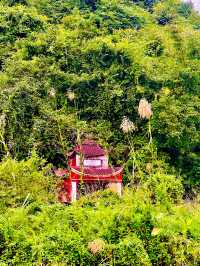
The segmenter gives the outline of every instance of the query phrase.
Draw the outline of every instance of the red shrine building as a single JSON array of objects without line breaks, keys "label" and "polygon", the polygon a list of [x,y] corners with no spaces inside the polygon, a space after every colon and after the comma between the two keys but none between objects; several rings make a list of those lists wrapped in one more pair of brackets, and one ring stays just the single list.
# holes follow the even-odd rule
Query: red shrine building
[{"label": "red shrine building", "polygon": [[81,145],[77,145],[68,155],[68,169],[59,169],[55,171],[56,175],[64,178],[62,191],[60,192],[59,197],[60,201],[67,203],[76,201],[83,194],[87,194],[100,189],[111,188],[115,191],[121,196],[122,184],[122,177],[123,167],[109,167],[108,160],[108,155],[106,151],[99,145],[95,142],[91,140],[85,140]]}]

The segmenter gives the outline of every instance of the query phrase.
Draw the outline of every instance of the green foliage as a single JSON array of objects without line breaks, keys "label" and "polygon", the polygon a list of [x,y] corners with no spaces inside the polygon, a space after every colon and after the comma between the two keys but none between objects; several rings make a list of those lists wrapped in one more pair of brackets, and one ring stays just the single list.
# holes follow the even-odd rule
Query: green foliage
[{"label": "green foliage", "polygon": [[181,163],[180,167],[185,170],[183,170],[183,174],[185,177],[185,183],[191,186],[195,185],[199,185],[200,179],[200,162],[199,151],[196,152],[194,151],[187,154],[184,154],[180,156],[179,161]]},{"label": "green foliage", "polygon": [[147,188],[150,192],[150,197],[152,198],[153,202],[160,203],[158,202],[167,204],[168,202],[172,202],[176,203],[181,201],[183,192],[183,188],[182,185],[181,180],[175,177],[175,176],[157,173],[149,177],[149,178],[146,183]]},{"label": "green foliage", "polygon": [[16,160],[9,158],[7,160],[3,160],[0,164],[0,201],[1,209],[7,207],[17,207],[28,204],[31,202],[54,202],[56,196],[54,195],[55,191],[55,182],[53,178],[50,174],[50,169],[48,166],[44,167],[45,161],[40,159],[36,154],[33,154],[31,158],[26,161],[22,161],[18,162]]},{"label": "green foliage", "polygon": [[164,48],[158,39],[156,42],[156,40],[154,41],[149,43],[147,47],[146,54],[146,55],[151,56],[161,56],[163,52]]},{"label": "green foliage", "polygon": [[[90,197],[84,198],[73,206],[66,207],[57,204],[49,206],[36,203],[31,204],[25,208],[11,209],[0,216],[1,255],[0,260],[1,263],[8,263],[16,265],[31,265],[44,263],[48,265],[105,265],[130,265],[130,262],[139,265],[163,264],[168,265],[185,263],[187,265],[198,265],[199,261],[199,239],[200,235],[199,226],[199,204],[188,204],[177,206],[171,205],[168,211],[164,205],[156,206],[151,205],[148,199],[148,195],[140,189],[133,193],[129,189],[122,198],[117,198],[114,194],[106,192],[94,194]],[[97,245],[99,243],[104,243],[103,248]],[[119,237],[113,238],[117,233]],[[97,246],[92,246],[96,243]]]},{"label": "green foliage", "polygon": [[[184,263],[188,265],[198,265],[199,261],[199,248],[197,242],[199,238],[199,233],[194,229],[198,227],[198,214],[195,212],[197,205],[186,204],[184,207],[176,207],[168,216],[163,213],[158,214],[158,224],[160,231],[158,235],[154,236],[153,240],[149,246],[149,253],[152,260],[155,264],[159,263],[169,265],[171,261],[172,263]],[[174,257],[173,262],[171,260],[170,254]],[[180,229],[182,233],[177,234],[177,232],[181,232],[179,231]],[[183,246],[186,248],[184,250]]]},{"label": "green foliage", "polygon": [[5,0],[5,3],[9,5],[7,6],[11,6],[19,4],[26,5],[27,3],[27,1],[25,0]]},{"label": "green foliage", "polygon": [[16,41],[17,38],[23,38],[27,37],[30,32],[39,31],[43,30],[45,26],[46,22],[46,17],[39,15],[35,9],[30,9],[26,8],[20,5],[15,7],[7,7],[1,6],[0,18],[0,29],[1,27],[0,36],[0,42],[12,42]]},{"label": "green foliage", "polygon": [[180,14],[186,18],[190,16],[192,11],[192,7],[191,3],[181,3],[179,8],[178,10],[179,14]]},{"label": "green foliage", "polygon": [[[50,0],[2,0],[0,8],[0,195],[2,213],[0,217],[0,264],[5,265],[130,265],[130,261],[134,265],[199,265],[199,217],[199,204],[182,204],[183,187],[181,181],[189,187],[198,185],[200,181],[199,129],[200,119],[199,87],[200,83],[200,35],[199,31],[200,19],[190,6],[177,0],[156,1],[152,0],[60,0],[56,1]],[[96,193],[89,197],[83,198],[74,206],[65,207],[58,204],[49,204],[55,201],[55,180],[46,161],[62,167],[66,166],[66,154],[74,144],[77,138],[77,131],[81,137],[91,136],[98,139],[110,153],[110,164],[125,165],[124,183],[131,187],[121,199],[108,191]],[[138,112],[138,103],[143,96],[152,103],[153,115],[150,121],[140,119]],[[120,129],[123,116],[129,117],[134,123],[135,131],[127,137]],[[39,155],[30,155],[34,149]],[[70,93],[74,94],[73,99],[69,97]],[[104,247],[93,246],[99,243]],[[183,179],[176,178],[181,174]]]},{"label": "green foliage", "polygon": [[130,262],[134,262],[134,265],[151,265],[151,263],[145,250],[143,244],[141,240],[139,239],[133,234],[134,235],[129,235],[128,237],[123,239],[119,244],[117,244],[115,249],[114,251],[114,255],[113,264],[116,265],[130,265]]},{"label": "green foliage", "polygon": [[[1,114],[6,116],[6,121],[4,141],[8,147],[12,146],[10,153],[19,159],[25,159],[33,148],[37,149],[38,153],[43,156],[49,161],[58,164],[62,164],[65,150],[69,150],[77,128],[83,133],[91,133],[101,141],[107,147],[117,147],[112,149],[111,156],[113,162],[123,162],[124,155],[128,149],[123,134],[119,130],[122,118],[125,114],[134,122],[138,130],[132,140],[137,143],[138,138],[142,142],[146,134],[146,122],[141,122],[137,113],[138,101],[145,96],[153,105],[154,112],[152,132],[158,152],[166,152],[166,159],[169,155],[173,161],[173,154],[172,149],[181,154],[174,165],[178,168],[182,168],[181,155],[191,152],[199,145],[199,130],[198,126],[199,116],[199,32],[193,28],[200,23],[195,13],[186,10],[186,5],[174,0],[162,1],[100,1],[58,1],[44,0],[40,1],[30,0],[25,2],[19,1],[2,1],[0,25],[1,29],[0,64]],[[76,97],[74,101],[70,101],[67,96],[69,91],[75,92]],[[2,145],[1,154],[6,154],[5,146]],[[84,127],[78,126],[83,122]],[[109,134],[105,135],[106,130]]]},{"label": "green foliage", "polygon": [[159,2],[161,0],[132,0],[132,2],[138,4],[138,5],[147,9],[151,9],[155,3]]}]

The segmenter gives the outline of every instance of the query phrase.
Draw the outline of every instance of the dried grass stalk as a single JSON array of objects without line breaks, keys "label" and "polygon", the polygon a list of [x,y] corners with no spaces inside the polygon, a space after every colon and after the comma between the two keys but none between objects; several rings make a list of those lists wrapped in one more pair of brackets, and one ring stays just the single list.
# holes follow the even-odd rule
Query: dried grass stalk
[{"label": "dried grass stalk", "polygon": [[73,91],[69,90],[67,93],[67,98],[70,100],[68,101],[73,101],[76,97],[75,93]]},{"label": "dried grass stalk", "polygon": [[4,129],[6,124],[6,115],[3,113],[4,114],[0,115],[0,129]]},{"label": "dried grass stalk", "polygon": [[161,230],[158,228],[153,228],[152,232],[151,233],[152,236],[155,236],[159,234]]},{"label": "dried grass stalk", "polygon": [[105,242],[101,239],[97,239],[93,241],[88,243],[88,248],[92,254],[96,255],[97,254],[103,251],[105,247]]},{"label": "dried grass stalk", "polygon": [[146,171],[150,174],[152,171],[153,170],[152,163],[147,163],[146,166]]},{"label": "dried grass stalk", "polygon": [[138,112],[141,119],[150,119],[153,114],[151,106],[150,102],[149,104],[148,101],[144,98],[142,98],[139,103]]},{"label": "dried grass stalk", "polygon": [[120,127],[124,133],[128,133],[136,130],[136,126],[134,124],[128,117],[124,116]]},{"label": "dried grass stalk", "polygon": [[55,98],[56,94],[56,92],[54,88],[51,88],[49,92],[49,97],[54,98]]}]

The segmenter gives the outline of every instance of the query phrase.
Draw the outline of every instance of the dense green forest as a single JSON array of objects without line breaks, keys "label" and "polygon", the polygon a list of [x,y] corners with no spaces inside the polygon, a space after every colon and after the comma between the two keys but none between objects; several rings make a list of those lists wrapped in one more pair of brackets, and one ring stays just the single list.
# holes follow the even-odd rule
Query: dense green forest
[{"label": "dense green forest", "polygon": [[[55,266],[84,265],[200,265],[200,207],[199,202],[200,174],[200,16],[193,10],[191,5],[175,0],[0,0],[0,199],[0,265],[51,265]],[[57,201],[57,184],[62,181],[53,174],[52,167],[67,167],[66,155],[78,140],[93,138],[109,152],[111,165],[124,165],[124,190],[122,198],[107,190],[84,197],[70,206],[64,206]],[[150,111],[145,114],[141,108],[143,102]]]}]

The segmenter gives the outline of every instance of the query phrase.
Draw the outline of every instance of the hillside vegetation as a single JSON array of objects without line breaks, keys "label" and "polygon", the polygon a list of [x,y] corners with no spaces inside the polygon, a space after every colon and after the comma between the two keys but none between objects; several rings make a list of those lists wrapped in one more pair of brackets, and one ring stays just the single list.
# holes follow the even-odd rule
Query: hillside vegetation
[{"label": "hillside vegetation", "polygon": [[[0,265],[179,265],[200,265],[199,201],[198,196],[200,180],[200,17],[193,11],[191,6],[178,0],[39,0],[0,0],[0,204]],[[52,174],[52,166],[67,167],[66,154],[78,140],[86,138],[93,138],[109,151],[111,165],[124,165],[124,194],[121,199],[110,191],[98,192],[82,199],[73,206],[63,206],[57,202],[56,193],[57,184],[61,181]],[[145,116],[137,109],[141,101],[152,104],[152,114]],[[195,201],[183,203],[188,198]]]}]

